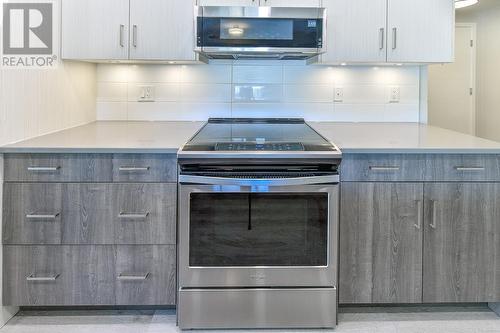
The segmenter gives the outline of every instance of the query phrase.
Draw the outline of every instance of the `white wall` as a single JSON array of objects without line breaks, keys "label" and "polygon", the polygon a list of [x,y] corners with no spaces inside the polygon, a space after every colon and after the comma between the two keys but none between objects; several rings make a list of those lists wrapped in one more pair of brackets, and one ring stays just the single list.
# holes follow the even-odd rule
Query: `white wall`
[{"label": "white wall", "polygon": [[481,0],[479,7],[471,7],[466,11],[457,11],[457,22],[471,22],[477,24],[477,97],[476,112],[477,116],[476,123],[476,135],[493,140],[500,141],[500,95],[499,91],[500,83],[500,45],[499,41],[500,31],[500,1],[496,0]]},{"label": "white wall", "polygon": [[[128,65],[106,64],[98,65],[98,85],[97,118],[101,120],[205,120],[209,117],[303,117],[307,120],[330,121],[418,122],[420,117],[420,68],[416,66],[404,67],[336,67],[271,64],[259,62],[250,64],[200,65]],[[156,102],[150,103],[137,102],[141,85],[154,85],[156,92]],[[392,86],[399,86],[401,90],[401,103],[389,103],[389,91]],[[334,102],[334,92],[336,87],[342,87],[344,91],[344,102]]]},{"label": "white wall", "polygon": [[96,80],[96,65],[86,63],[64,62],[55,69],[0,69],[0,145],[22,140],[32,137],[67,128],[90,122],[95,120]]}]

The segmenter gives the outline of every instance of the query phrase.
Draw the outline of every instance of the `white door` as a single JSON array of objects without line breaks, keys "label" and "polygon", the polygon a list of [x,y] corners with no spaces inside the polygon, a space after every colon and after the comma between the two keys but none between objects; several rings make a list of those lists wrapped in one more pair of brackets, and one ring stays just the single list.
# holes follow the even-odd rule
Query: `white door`
[{"label": "white door", "polygon": [[387,44],[386,35],[386,4],[387,0],[323,0],[323,5],[327,11],[327,52],[322,55],[322,62],[329,63],[339,63],[372,62],[377,63],[386,61],[386,48]]},{"label": "white door", "polygon": [[321,3],[321,0],[260,0],[260,6],[284,7],[309,7],[311,8],[320,7]]},{"label": "white door", "polygon": [[194,0],[130,0],[130,59],[147,60],[159,60],[188,61],[195,60],[194,45]]},{"label": "white door", "polygon": [[128,59],[129,13],[129,0],[62,0],[62,59],[83,59],[88,60],[111,59]]},{"label": "white door", "polygon": [[197,4],[200,6],[259,6],[259,0],[197,0]]},{"label": "white door", "polygon": [[455,15],[454,0],[388,0],[388,61],[393,63],[404,62],[430,63],[435,62],[442,63],[454,61],[453,60],[454,13]]},{"label": "white door", "polygon": [[455,62],[450,64],[429,66],[429,124],[469,134],[475,135],[475,69],[476,65],[475,56],[475,46],[473,41],[475,37],[475,28],[473,24],[461,24],[456,26],[455,57]]}]

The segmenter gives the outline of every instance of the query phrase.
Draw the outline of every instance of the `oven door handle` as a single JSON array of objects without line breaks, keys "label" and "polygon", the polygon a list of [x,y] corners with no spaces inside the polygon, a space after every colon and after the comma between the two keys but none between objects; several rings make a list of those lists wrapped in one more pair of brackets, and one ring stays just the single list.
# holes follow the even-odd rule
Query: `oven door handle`
[{"label": "oven door handle", "polygon": [[313,176],[309,177],[287,178],[250,179],[246,178],[236,178],[214,177],[187,175],[179,175],[179,182],[182,184],[216,185],[229,186],[294,186],[322,184],[336,184],[340,182],[339,175]]}]

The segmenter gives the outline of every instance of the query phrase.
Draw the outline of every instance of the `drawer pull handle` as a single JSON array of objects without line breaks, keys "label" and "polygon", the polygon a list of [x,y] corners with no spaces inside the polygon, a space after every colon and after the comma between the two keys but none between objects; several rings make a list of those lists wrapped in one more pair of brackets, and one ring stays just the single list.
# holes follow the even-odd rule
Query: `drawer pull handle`
[{"label": "drawer pull handle", "polygon": [[421,200],[417,200],[416,202],[417,206],[417,223],[413,226],[418,230],[420,230],[422,225],[422,202]]},{"label": "drawer pull handle", "polygon": [[28,172],[29,171],[36,172],[55,172],[61,169],[61,167],[60,166],[52,167],[41,167],[33,166],[31,167],[27,167]]},{"label": "drawer pull handle", "polygon": [[34,274],[32,274],[26,277],[26,281],[39,282],[54,281],[58,278],[60,274],[56,274],[51,276],[37,276]]},{"label": "drawer pull handle", "polygon": [[476,172],[485,171],[485,168],[483,167],[461,167],[457,166],[456,168],[455,166],[455,170],[460,171],[467,171]]},{"label": "drawer pull handle", "polygon": [[146,167],[119,167],[119,171],[124,172],[140,172],[149,171],[150,169],[150,167],[148,166]]},{"label": "drawer pull handle", "polygon": [[122,273],[118,275],[117,279],[123,281],[141,281],[145,280],[149,277],[150,273],[140,274],[136,274]]},{"label": "drawer pull handle", "polygon": [[60,214],[61,213],[57,213],[55,214],[27,214],[26,217],[28,219],[45,219],[43,220],[51,219],[53,220],[57,218]]},{"label": "drawer pull handle", "polygon": [[399,171],[400,169],[400,167],[394,166],[382,167],[384,166],[371,166],[368,168],[372,171]]},{"label": "drawer pull handle", "polygon": [[437,221],[437,204],[435,200],[432,200],[430,201],[432,206],[431,219],[432,219],[430,224],[429,225],[432,229],[436,229],[437,227],[436,223]]},{"label": "drawer pull handle", "polygon": [[149,212],[143,213],[130,213],[120,212],[118,216],[119,218],[128,219],[146,219],[149,215],[150,214]]}]

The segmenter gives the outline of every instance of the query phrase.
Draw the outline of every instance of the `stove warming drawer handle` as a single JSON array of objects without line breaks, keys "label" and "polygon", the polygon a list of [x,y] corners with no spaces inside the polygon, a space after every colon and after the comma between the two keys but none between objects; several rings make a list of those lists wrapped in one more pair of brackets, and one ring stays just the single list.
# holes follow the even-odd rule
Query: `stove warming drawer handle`
[{"label": "stove warming drawer handle", "polygon": [[179,182],[183,184],[218,185],[225,186],[292,186],[328,184],[337,184],[340,180],[339,175],[316,176],[293,178],[281,178],[259,179],[237,178],[213,177],[186,175],[179,175]]}]

